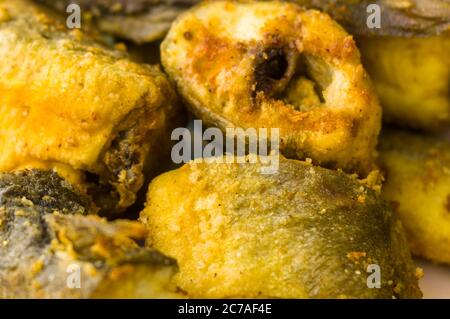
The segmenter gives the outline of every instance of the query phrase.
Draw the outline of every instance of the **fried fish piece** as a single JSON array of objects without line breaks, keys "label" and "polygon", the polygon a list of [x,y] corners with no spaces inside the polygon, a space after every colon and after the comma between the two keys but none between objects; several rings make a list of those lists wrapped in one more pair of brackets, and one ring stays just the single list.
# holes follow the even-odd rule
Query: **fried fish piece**
[{"label": "fried fish piece", "polygon": [[[364,65],[372,79],[381,102],[385,121],[427,131],[438,131],[450,126],[450,2],[446,0],[365,0],[361,1],[345,0],[294,0],[294,2],[310,7],[318,8],[328,13],[354,35],[361,52]],[[369,15],[367,11],[368,5],[379,5],[381,28],[369,28],[367,24]]]},{"label": "fried fish piece", "polygon": [[0,1],[0,144],[2,148],[0,155],[0,171],[4,172],[26,168],[56,169],[73,183],[92,194],[98,206],[109,213],[120,212],[135,202],[136,194],[142,186],[146,176],[151,175],[169,152],[168,143],[171,129],[179,125],[183,113],[180,109],[173,88],[157,66],[140,65],[130,61],[127,54],[98,44],[78,30],[68,31],[62,22],[42,8],[27,1]]},{"label": "fried fish piece", "polygon": [[[448,0],[337,0],[291,0],[291,1],[309,8],[316,8],[328,13],[348,30],[351,34],[367,36],[370,35],[400,37],[415,37],[432,36],[450,30],[450,4]],[[369,28],[367,24],[368,19],[373,10],[368,11],[370,5],[377,5],[380,9],[380,14],[381,28]]]},{"label": "fried fish piece", "polygon": [[154,41],[164,37],[174,19],[191,5],[200,1],[197,0],[55,0],[37,0],[56,9],[62,13],[66,12],[68,5],[74,3],[79,5],[81,9],[88,28],[92,25],[99,30],[140,44]]},{"label": "fried fish piece", "polygon": [[[209,124],[224,129],[229,127],[252,128],[280,128],[280,151],[287,157],[303,159],[309,157],[316,163],[333,168],[339,168],[364,175],[370,172],[381,119],[381,110],[369,79],[360,62],[359,52],[351,36],[327,15],[316,11],[307,11],[294,4],[278,2],[248,2],[214,1],[201,4],[181,15],[174,23],[161,47],[162,61],[165,70],[176,83],[179,91],[195,115]],[[300,80],[309,82],[306,99],[297,89],[304,87]]]},{"label": "fried fish piece", "polygon": [[123,221],[107,222],[99,217],[87,214],[92,213],[92,205],[89,198],[79,192],[54,172],[35,170],[0,174],[0,298],[157,298],[180,297],[171,281],[177,267],[174,261],[151,249],[140,247],[136,242],[145,239],[147,232],[139,222]]},{"label": "fried fish piece", "polygon": [[[420,36],[433,35],[449,29],[450,25],[450,5],[448,1],[442,0],[363,0],[359,1],[351,0],[289,0],[308,8],[316,8],[328,13],[348,30],[351,34],[364,35],[370,34],[394,36]],[[180,13],[202,0],[37,0],[55,8],[64,13],[69,3],[78,3],[83,10],[88,12],[87,17],[93,16],[98,22],[98,27],[103,30],[138,42],[148,42],[162,37],[169,28],[172,21]],[[367,28],[367,22],[368,15],[367,11],[368,5],[379,5],[383,28]]]},{"label": "fried fish piece", "polygon": [[[421,297],[414,268],[401,225],[393,216],[388,206],[368,184],[375,188],[374,177],[364,182],[342,172],[320,168],[304,162],[280,158],[279,172],[270,176],[259,173],[260,164],[224,164],[190,163],[177,170],[166,173],[153,180],[149,189],[147,206],[141,214],[141,220],[149,229],[148,245],[176,259],[180,270],[174,278],[177,285],[191,297],[222,298],[236,297],[257,298],[412,298]],[[368,289],[369,264],[381,270],[380,289]]]},{"label": "fried fish piece", "polygon": [[431,132],[440,131],[450,126],[450,32],[449,35],[438,35],[430,37],[420,38],[394,37],[358,37],[358,43],[363,56],[363,62],[372,78],[380,98],[383,109],[384,118],[386,122]]},{"label": "fried fish piece", "polygon": [[450,142],[442,138],[421,135],[405,131],[389,129],[384,131],[380,140],[380,162],[386,173],[386,182],[382,189],[382,194],[385,199],[391,202],[404,225],[409,243],[413,253],[433,261],[450,264]]}]

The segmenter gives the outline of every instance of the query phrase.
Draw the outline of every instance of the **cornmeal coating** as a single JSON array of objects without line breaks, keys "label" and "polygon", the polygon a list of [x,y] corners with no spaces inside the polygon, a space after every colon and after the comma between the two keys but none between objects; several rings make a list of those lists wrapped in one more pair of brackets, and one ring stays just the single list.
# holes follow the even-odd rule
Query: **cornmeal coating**
[{"label": "cornmeal coating", "polygon": [[28,1],[0,1],[0,146],[0,171],[5,172],[27,168],[55,169],[71,181],[93,195],[98,206],[109,213],[120,212],[134,203],[138,192],[148,175],[159,167],[159,163],[167,152],[172,127],[178,126],[183,113],[179,109],[173,88],[157,66],[140,65],[130,61],[126,53],[100,45],[78,30],[69,31],[63,22],[44,9]]},{"label": "cornmeal coating", "polygon": [[[234,297],[259,298],[416,298],[421,296],[414,268],[401,225],[393,216],[389,207],[369,185],[375,186],[374,177],[363,182],[342,172],[320,168],[304,162],[281,158],[278,174],[264,175],[260,173],[260,164],[224,164],[190,163],[181,168],[164,174],[153,180],[149,189],[147,206],[141,214],[141,220],[149,229],[148,245],[177,260],[180,271],[174,277],[175,283],[191,297],[210,298],[229,298]],[[381,273],[380,289],[371,289],[367,284],[370,274],[368,265],[378,265]]]},{"label": "cornmeal coating", "polygon": [[385,172],[386,181],[382,189],[382,194],[385,199],[392,203],[406,230],[407,238],[413,254],[438,262],[450,264],[450,142],[444,138],[422,135],[405,131],[389,129],[383,132],[380,141],[380,163]]},{"label": "cornmeal coating", "polygon": [[374,152],[381,123],[381,110],[375,93],[360,60],[359,52],[352,37],[326,14],[312,10],[306,10],[294,4],[273,1],[257,2],[214,1],[201,4],[181,15],[174,23],[161,48],[163,66],[171,78],[176,82],[179,92],[195,115],[212,126],[224,129],[228,127],[255,128],[280,128],[280,151],[289,158],[310,158],[316,163],[324,166],[367,175],[372,168]]}]

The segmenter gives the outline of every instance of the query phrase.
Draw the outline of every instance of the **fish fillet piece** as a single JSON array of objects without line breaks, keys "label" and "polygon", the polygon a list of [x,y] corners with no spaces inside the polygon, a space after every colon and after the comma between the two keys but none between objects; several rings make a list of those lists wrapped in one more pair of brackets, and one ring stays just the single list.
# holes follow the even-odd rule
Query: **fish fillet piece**
[{"label": "fish fillet piece", "polygon": [[87,29],[94,29],[111,34],[120,38],[130,40],[139,44],[151,42],[163,38],[167,32],[173,20],[182,12],[199,1],[197,0],[37,0],[55,9],[61,13],[65,13],[69,5],[74,3],[79,5],[81,9],[83,20],[82,28]]},{"label": "fish fillet piece", "polygon": [[[450,2],[446,0],[365,0],[361,1],[345,0],[292,0],[309,8],[318,8],[329,14],[354,35],[362,56],[363,63],[373,81],[383,109],[384,121],[394,124],[430,132],[442,131],[450,125]],[[367,22],[374,11],[366,12],[370,5],[380,7],[380,28],[369,28]]]},{"label": "fish fillet piece", "polygon": [[438,262],[450,264],[450,142],[441,137],[422,135],[406,131],[391,129],[385,129],[380,139],[380,163],[386,175],[386,181],[382,189],[382,194],[385,199],[393,204],[395,211],[402,220],[412,252],[416,255]]},{"label": "fish fillet piece", "polygon": [[158,66],[141,65],[131,62],[126,53],[100,45],[78,30],[69,31],[60,19],[39,6],[27,1],[0,1],[0,144],[2,148],[0,155],[0,171],[5,172],[27,168],[55,169],[91,194],[100,208],[110,214],[121,212],[135,202],[137,193],[149,175],[160,169],[160,163],[168,152],[171,128],[178,126],[183,116],[172,87]]},{"label": "fish fillet piece", "polygon": [[[149,188],[147,205],[140,217],[149,230],[148,245],[177,260],[180,269],[173,279],[177,285],[191,297],[210,298],[372,298],[416,298],[421,296],[414,268],[401,224],[393,216],[388,204],[382,200],[376,190],[376,174],[364,182],[344,173],[317,167],[305,162],[281,158],[278,174],[264,175],[260,173],[261,164],[212,164],[191,162],[181,168],[164,174],[153,180]],[[378,265],[381,273],[380,289],[369,289],[369,265]]]},{"label": "fish fillet piece", "polygon": [[167,73],[176,83],[179,91],[193,113],[208,124],[224,130],[229,127],[252,128],[280,128],[280,150],[286,157],[299,159],[310,158],[316,163],[324,166],[367,175],[372,168],[374,153],[381,122],[381,110],[374,90],[360,60],[359,52],[352,37],[326,14],[311,10],[305,10],[295,4],[271,1],[265,2],[251,2],[215,1],[201,4],[181,15],[175,22],[161,46],[162,63]]},{"label": "fish fillet piece", "polygon": [[91,214],[93,205],[87,196],[80,193],[66,181],[54,172],[37,170],[0,174],[0,298],[168,298],[183,297],[176,290],[171,278],[177,271],[176,262],[151,249],[141,247],[138,242],[143,240],[147,234],[146,230],[139,222],[119,221],[109,222]]},{"label": "fish fillet piece", "polygon": [[406,127],[417,129],[428,132],[438,132],[450,128],[450,38],[450,34],[412,38],[406,37],[359,37],[358,41],[363,57],[363,62],[372,78],[383,108],[384,120],[389,123]]}]

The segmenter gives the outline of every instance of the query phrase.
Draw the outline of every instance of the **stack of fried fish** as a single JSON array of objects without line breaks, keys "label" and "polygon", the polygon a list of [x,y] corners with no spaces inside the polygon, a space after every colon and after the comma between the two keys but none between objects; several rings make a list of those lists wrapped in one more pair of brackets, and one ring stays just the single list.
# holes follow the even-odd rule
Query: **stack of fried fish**
[{"label": "stack of fried fish", "polygon": [[[450,142],[444,138],[450,122],[449,84],[450,80],[450,5],[445,0],[373,0],[381,10],[381,29],[371,29],[366,25],[368,1],[325,0],[266,1],[126,0],[21,0],[0,2],[0,298],[421,298],[418,282],[421,271],[415,268],[410,252],[437,262],[450,263]],[[187,125],[186,114],[224,132],[229,128],[279,128],[279,150],[270,145],[280,160],[278,170],[272,174],[261,174],[261,166],[268,154],[246,154],[200,162],[195,160],[175,169],[170,157],[172,130]],[[82,29],[69,29],[65,22],[69,4],[77,4],[81,10]],[[149,57],[159,56],[161,66],[142,63]]]}]

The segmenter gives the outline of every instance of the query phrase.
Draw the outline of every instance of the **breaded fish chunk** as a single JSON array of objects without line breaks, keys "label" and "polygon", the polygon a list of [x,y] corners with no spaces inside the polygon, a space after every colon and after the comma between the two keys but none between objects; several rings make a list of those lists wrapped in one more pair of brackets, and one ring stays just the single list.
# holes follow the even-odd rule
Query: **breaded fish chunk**
[{"label": "breaded fish chunk", "polygon": [[54,172],[35,170],[13,173],[4,173],[0,175],[0,298],[168,298],[181,297],[172,282],[172,277],[177,270],[176,262],[153,250],[139,246],[138,241],[142,241],[147,235],[146,229],[139,222],[123,221],[108,222],[96,216],[87,214],[92,213],[92,204],[86,196],[77,192],[74,188]]},{"label": "breaded fish chunk", "polygon": [[433,261],[450,264],[450,142],[442,138],[421,135],[410,132],[390,129],[383,132],[380,141],[380,161],[386,175],[386,182],[381,190],[384,198],[392,203],[405,228],[408,240],[413,253]]},{"label": "breaded fish chunk", "polygon": [[174,23],[161,47],[162,61],[165,70],[176,83],[179,91],[193,113],[208,124],[224,129],[230,127],[253,128],[280,128],[280,149],[285,156],[298,159],[311,158],[315,163],[332,168],[339,168],[364,175],[368,174],[372,167],[375,147],[381,123],[381,109],[369,79],[361,64],[359,52],[352,37],[326,14],[311,10],[305,10],[294,4],[274,1],[258,2],[213,1],[201,4],[181,15]]},{"label": "breaded fish chunk", "polygon": [[[329,14],[346,28],[351,34],[358,35],[420,36],[432,35],[450,29],[450,3],[446,0],[357,0],[289,0],[304,7],[319,9]],[[155,40],[164,35],[169,28],[172,21],[181,12],[185,10],[190,6],[202,1],[200,0],[37,0],[55,8],[61,12],[66,12],[67,5],[74,3],[80,5],[83,12],[87,12],[86,17],[93,19],[101,30],[139,42]],[[383,22],[383,28],[368,28],[367,23],[368,18],[367,9],[375,4],[380,7],[380,17]]]},{"label": "breaded fish chunk", "polygon": [[[399,1],[385,0],[292,0],[309,8],[318,8],[329,14],[340,23],[355,37],[362,56],[363,63],[373,81],[383,109],[383,115],[386,122],[426,131],[441,131],[450,125],[450,2],[446,0],[403,0]],[[379,13],[379,27],[369,27],[368,22],[372,23]]]},{"label": "breaded fish chunk", "polygon": [[[450,30],[450,4],[448,0],[342,0],[289,0],[309,8],[316,8],[328,13],[348,30],[352,35],[377,36],[408,37],[417,37],[432,36]],[[368,22],[373,22],[374,12],[380,15],[381,28],[372,27],[374,26],[369,27]],[[379,8],[379,11],[375,11],[374,8]]]},{"label": "breaded fish chunk", "polygon": [[363,56],[363,61],[374,82],[382,104],[384,117],[386,122],[431,132],[444,130],[450,126],[450,32],[449,34],[420,38],[396,37],[360,37],[358,42]]},{"label": "breaded fish chunk", "polygon": [[56,169],[67,178],[93,195],[98,206],[109,213],[120,212],[135,202],[136,194],[144,182],[146,173],[150,173],[164,156],[172,128],[178,125],[181,114],[173,88],[157,66],[140,65],[130,61],[127,54],[98,44],[78,30],[69,31],[63,23],[45,10],[30,1],[0,1],[0,171],[5,172],[26,168]]},{"label": "breaded fish chunk", "polygon": [[[147,206],[141,214],[141,220],[149,229],[148,245],[177,260],[180,269],[174,278],[177,285],[191,297],[214,298],[244,297],[249,298],[412,298],[421,297],[414,268],[401,225],[393,216],[389,207],[369,185],[376,184],[368,180],[364,182],[342,172],[320,168],[304,162],[281,158],[278,174],[264,175],[259,172],[260,164],[212,164],[191,162],[179,169],[163,174],[152,181],[149,189]],[[372,268],[380,270],[379,290],[369,285]]]}]

